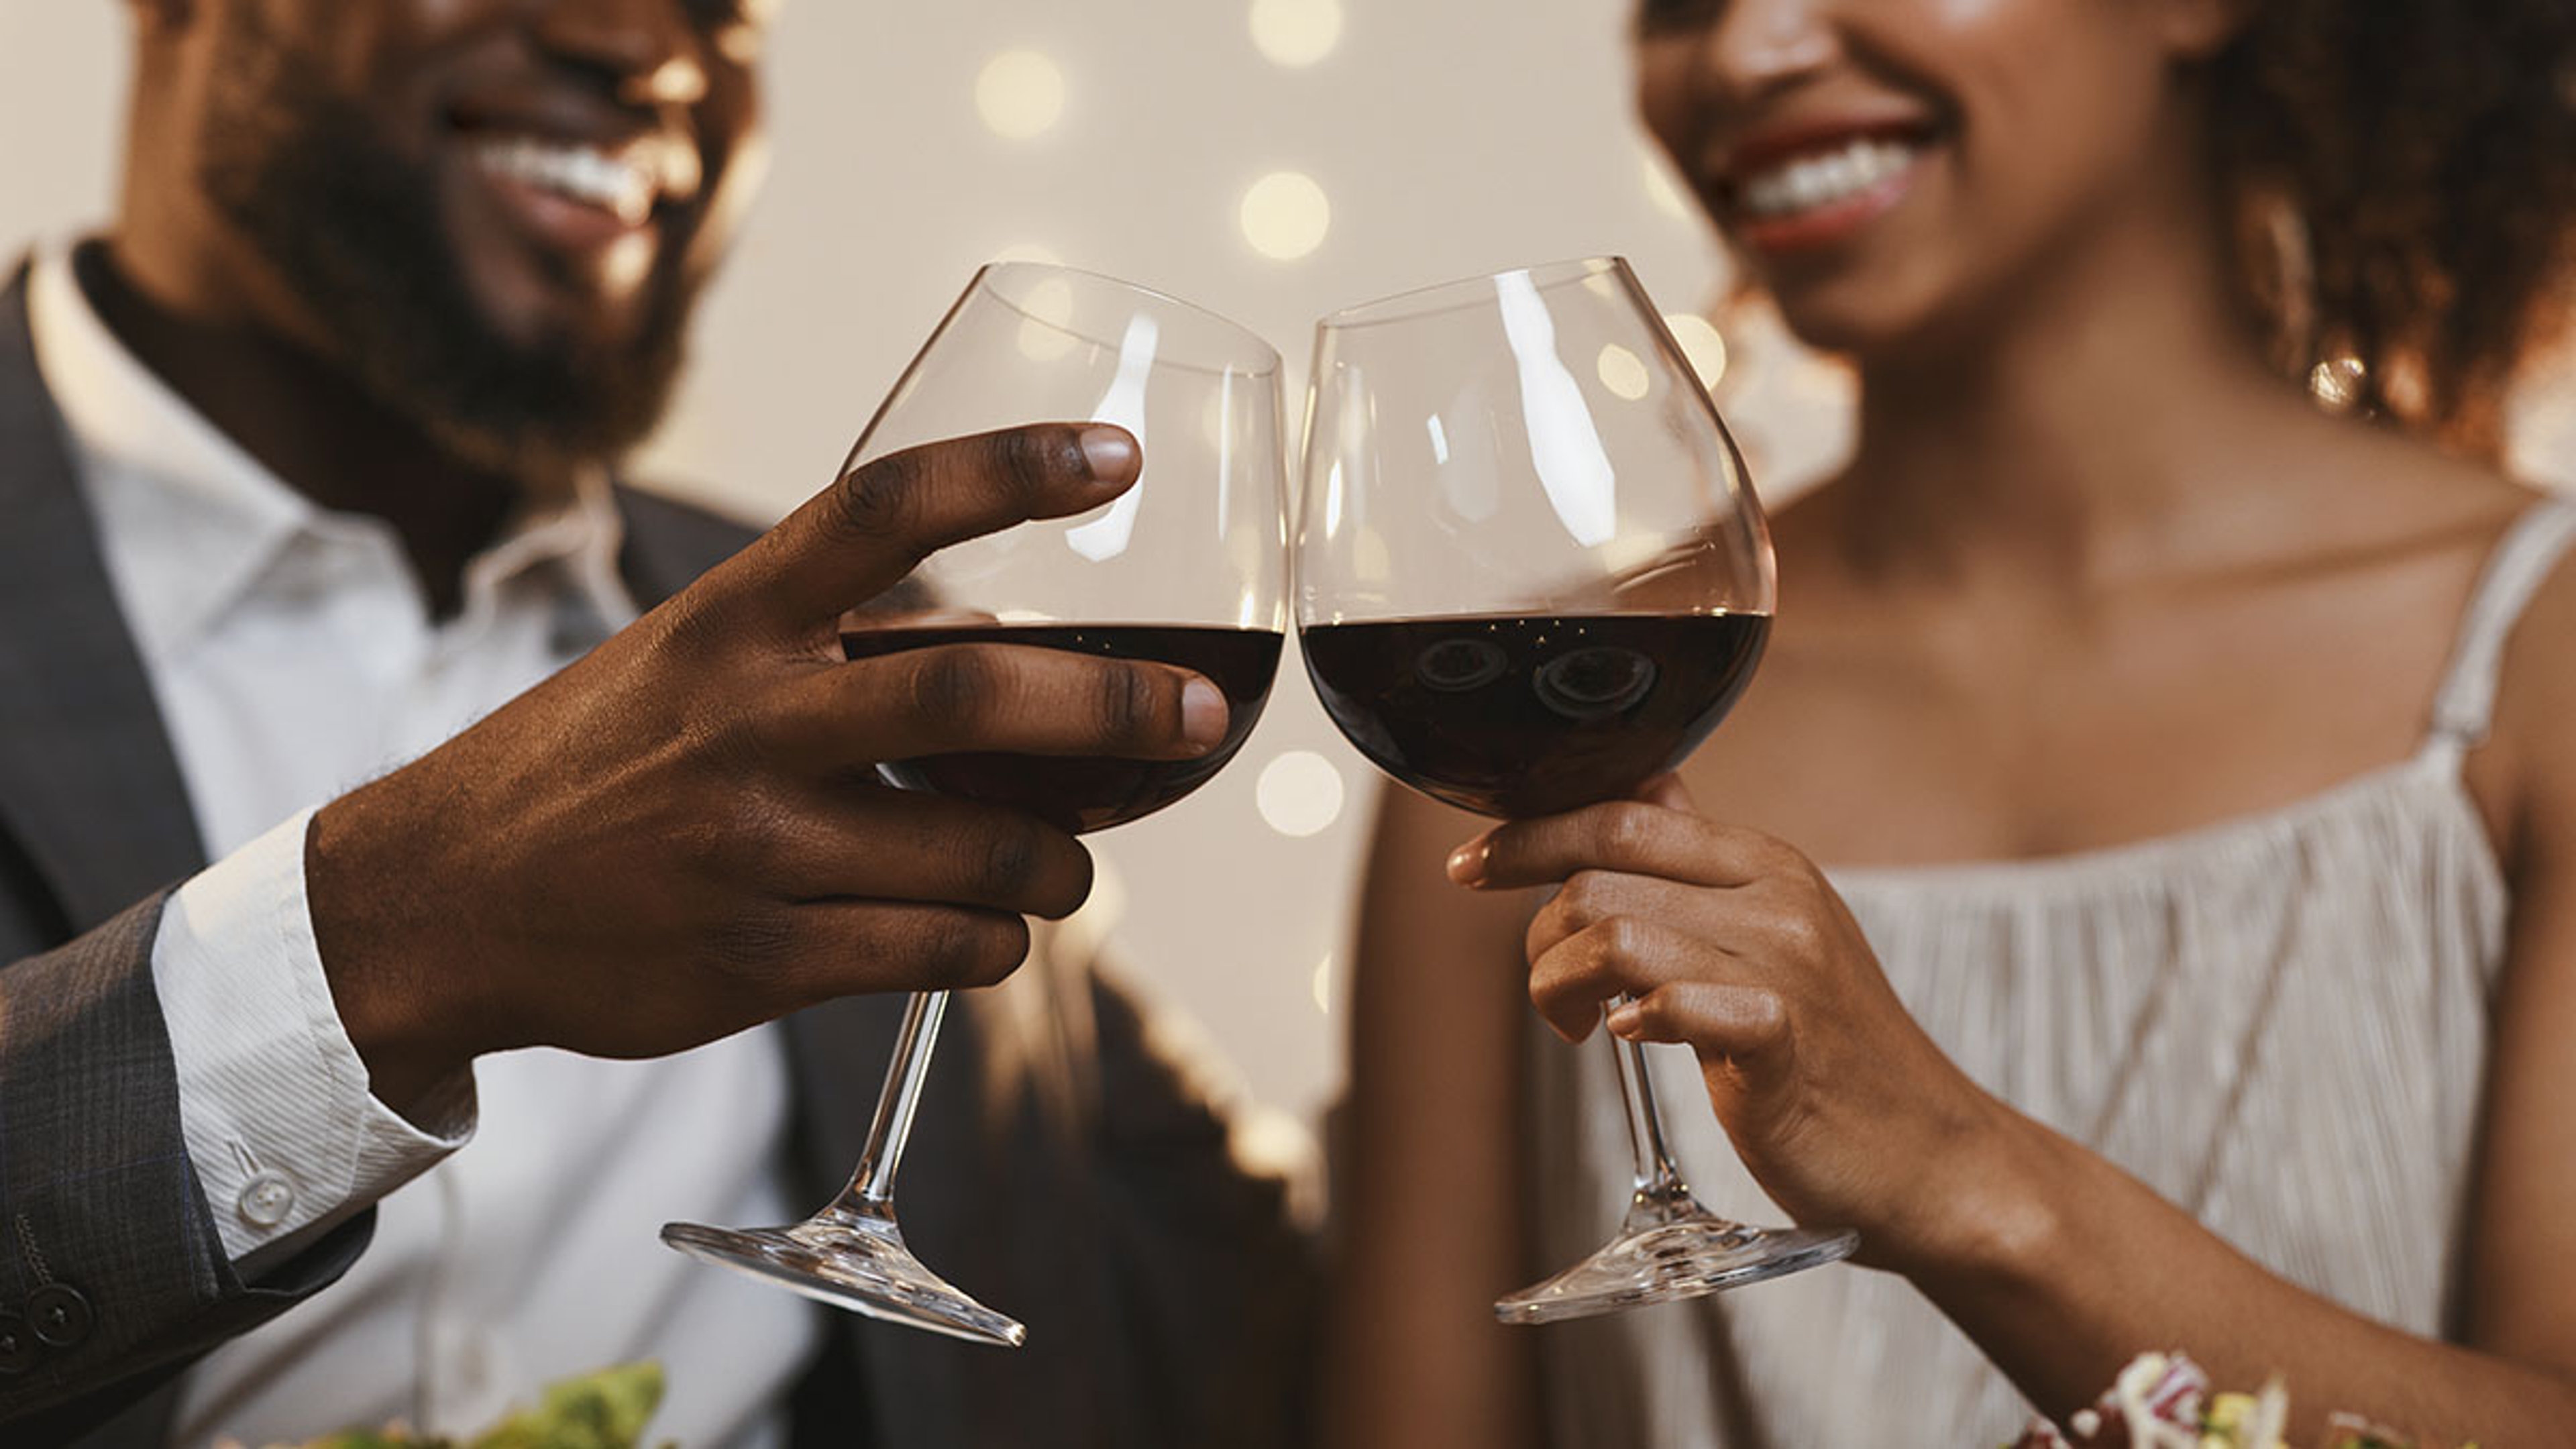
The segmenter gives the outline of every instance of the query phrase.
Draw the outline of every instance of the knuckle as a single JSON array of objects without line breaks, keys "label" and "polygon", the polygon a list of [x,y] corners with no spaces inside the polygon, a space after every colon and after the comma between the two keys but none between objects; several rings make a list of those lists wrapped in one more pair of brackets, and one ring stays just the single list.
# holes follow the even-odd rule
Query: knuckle
[{"label": "knuckle", "polygon": [[785,725],[768,709],[701,710],[672,725],[672,744],[691,759],[703,763],[715,781],[734,794],[729,797],[730,807],[740,816],[778,807],[766,792],[765,762],[779,757]]},{"label": "knuckle", "polygon": [[1000,690],[996,667],[980,652],[963,649],[934,649],[919,652],[911,676],[912,703],[923,719],[944,723],[959,723],[979,718],[992,707]]},{"label": "knuckle", "polygon": [[706,958],[711,967],[727,977],[753,984],[763,996],[794,955],[798,938],[794,912],[782,906],[766,905],[736,912],[713,926],[705,945]]},{"label": "knuckle", "polygon": [[1099,671],[1095,683],[1100,721],[1113,738],[1124,741],[1145,739],[1154,734],[1164,715],[1162,681],[1157,672],[1142,665],[1123,663]]},{"label": "knuckle", "polygon": [[1606,811],[1600,827],[1602,853],[1614,860],[1632,860],[1646,853],[1654,838],[1657,824],[1657,814],[1653,808],[1640,803],[1624,802],[1611,807]]},{"label": "knuckle", "polygon": [[1527,988],[1529,997],[1544,1015],[1554,1015],[1580,993],[1580,973],[1570,964],[1551,958],[1532,969]]},{"label": "knuckle", "polygon": [[1817,917],[1809,910],[1798,909],[1775,913],[1770,927],[1775,948],[1793,960],[1810,961],[1819,958],[1825,950],[1825,933]]},{"label": "knuckle", "polygon": [[668,599],[648,613],[647,635],[659,651],[692,663],[720,656],[733,639],[730,623],[722,617],[708,589],[692,588]]},{"label": "knuckle", "polygon": [[836,530],[848,536],[863,538],[905,537],[918,519],[922,498],[925,466],[917,451],[908,450],[877,459],[845,474],[827,495],[831,503],[827,518]]},{"label": "knuckle", "polygon": [[1649,932],[1644,923],[1632,917],[1616,916],[1602,921],[1593,929],[1597,945],[1597,953],[1604,964],[1617,969],[1632,967],[1642,961],[1649,945]]},{"label": "knuckle", "polygon": [[928,977],[951,989],[967,989],[994,984],[1009,974],[1025,956],[1030,942],[1027,924],[1015,916],[977,915],[955,918],[934,931],[921,964]]},{"label": "knuckle", "polygon": [[1588,868],[1569,877],[1551,904],[1551,908],[1559,911],[1569,928],[1577,930],[1613,915],[1611,897],[1613,890],[1609,873]]},{"label": "knuckle", "polygon": [[708,816],[706,825],[674,832],[702,871],[736,878],[775,879],[778,871],[795,860],[798,852],[791,808],[758,780],[742,780],[725,791],[723,804]]},{"label": "knuckle", "polygon": [[986,466],[1012,497],[1025,500],[1038,496],[1060,481],[1087,473],[1077,434],[1068,427],[1014,428],[989,435],[986,446]]},{"label": "knuckle", "polygon": [[1785,1040],[1789,1034],[1790,1016],[1786,1003],[1778,993],[1766,988],[1748,990],[1736,1004],[1735,1013],[1742,1033],[1748,1041],[1760,1046],[1774,1045]]},{"label": "knuckle", "polygon": [[1042,852],[1035,825],[1004,817],[982,822],[970,847],[971,860],[967,884],[979,899],[1000,903],[1017,903],[1027,896],[1040,867]]}]

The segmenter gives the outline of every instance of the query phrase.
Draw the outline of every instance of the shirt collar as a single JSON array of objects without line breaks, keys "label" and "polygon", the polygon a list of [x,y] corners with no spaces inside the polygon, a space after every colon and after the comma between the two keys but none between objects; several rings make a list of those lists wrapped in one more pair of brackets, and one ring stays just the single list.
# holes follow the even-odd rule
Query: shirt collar
[{"label": "shirt collar", "polygon": [[[165,660],[185,650],[256,589],[298,539],[345,549],[364,537],[391,551],[391,531],[377,519],[325,512],[259,463],[125,348],[98,316],[79,287],[67,246],[39,253],[29,279],[29,319],[40,373],[65,423],[126,617],[146,660]],[[622,521],[603,473],[582,478],[569,500],[524,514],[466,568],[466,615],[488,612],[503,585],[553,564],[562,583],[609,630],[637,612],[615,566],[623,539]]]}]

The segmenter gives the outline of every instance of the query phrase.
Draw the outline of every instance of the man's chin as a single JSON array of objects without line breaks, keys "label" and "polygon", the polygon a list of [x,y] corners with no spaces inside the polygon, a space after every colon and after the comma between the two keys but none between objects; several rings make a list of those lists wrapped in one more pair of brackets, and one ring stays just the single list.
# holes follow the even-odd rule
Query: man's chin
[{"label": "man's chin", "polygon": [[684,352],[683,328],[691,298],[648,289],[625,303],[569,297],[554,288],[533,295],[525,286],[496,288],[472,273],[458,276],[458,306],[444,319],[418,315],[403,355],[357,361],[379,399],[409,419],[444,451],[475,468],[536,478],[622,461],[653,432],[674,391]]},{"label": "man's chin", "polygon": [[416,397],[405,400],[418,426],[446,453],[480,470],[511,475],[529,483],[543,483],[591,468],[617,466],[652,434],[671,390],[667,383],[656,383],[617,397],[567,396],[557,389],[539,388],[510,397],[480,396],[446,401]]}]

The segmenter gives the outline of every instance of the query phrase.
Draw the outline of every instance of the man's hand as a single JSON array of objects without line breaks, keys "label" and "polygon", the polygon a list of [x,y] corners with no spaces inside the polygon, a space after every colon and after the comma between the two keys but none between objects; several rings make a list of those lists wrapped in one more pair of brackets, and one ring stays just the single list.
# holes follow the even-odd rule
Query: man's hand
[{"label": "man's hand", "polygon": [[673,1053],[825,999],[859,992],[979,986],[1006,976],[1027,951],[1025,916],[1062,917],[1088,895],[1092,862],[1076,840],[1028,815],[881,786],[875,762],[950,750],[1182,759],[1205,751],[1225,728],[1223,696],[1198,676],[1166,666],[999,645],[929,648],[858,662],[844,660],[837,629],[843,612],[892,586],[934,549],[1028,519],[1076,514],[1116,496],[1140,471],[1136,442],[1117,428],[1050,424],[929,445],[856,468],[751,546],[590,654],[419,761],[324,807],[308,834],[306,870],[315,933],[339,1011],[381,1097],[398,1108],[481,1052],[542,1043],[619,1058]]}]

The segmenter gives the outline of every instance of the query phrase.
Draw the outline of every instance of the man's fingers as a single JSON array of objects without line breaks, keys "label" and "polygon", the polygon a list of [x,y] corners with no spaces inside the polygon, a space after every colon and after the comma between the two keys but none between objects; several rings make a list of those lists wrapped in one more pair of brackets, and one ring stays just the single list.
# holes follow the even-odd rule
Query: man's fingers
[{"label": "man's fingers", "polygon": [[788,688],[773,723],[774,743],[800,758],[838,767],[931,755],[978,752],[1157,760],[1195,758],[1222,740],[1228,721],[1227,701],[1211,682],[1189,671],[1153,662],[1105,658],[1040,647],[1001,645],[942,645],[889,654],[810,672]]},{"label": "man's fingers", "polygon": [[1717,824],[1695,814],[1637,801],[1619,801],[1497,827],[1458,848],[1449,861],[1449,875],[1458,883],[1484,889],[1509,889],[1560,882],[1585,869],[1629,872],[1703,886],[1740,886],[1787,867],[1795,854],[1759,832]]},{"label": "man's fingers", "polygon": [[830,794],[769,831],[762,872],[781,896],[800,901],[860,898],[962,906],[1056,919],[1073,913],[1087,897],[1093,881],[1093,861],[1086,849],[1067,832],[1024,813],[988,804],[868,784]]},{"label": "man's fingers", "polygon": [[1026,958],[1031,938],[1027,925],[1017,914],[886,900],[812,903],[800,908],[800,949],[778,962],[772,987],[796,1006],[870,992],[972,989],[1000,982]]},{"label": "man's fingers", "polygon": [[1102,505],[1132,484],[1141,471],[1141,453],[1133,436],[1108,424],[1059,423],[1034,425],[923,445],[861,464],[814,497],[707,580],[727,609],[738,609],[770,632],[792,634],[825,629],[845,611],[876,597],[905,576],[924,557],[947,545],[1033,519],[1071,515]]}]

